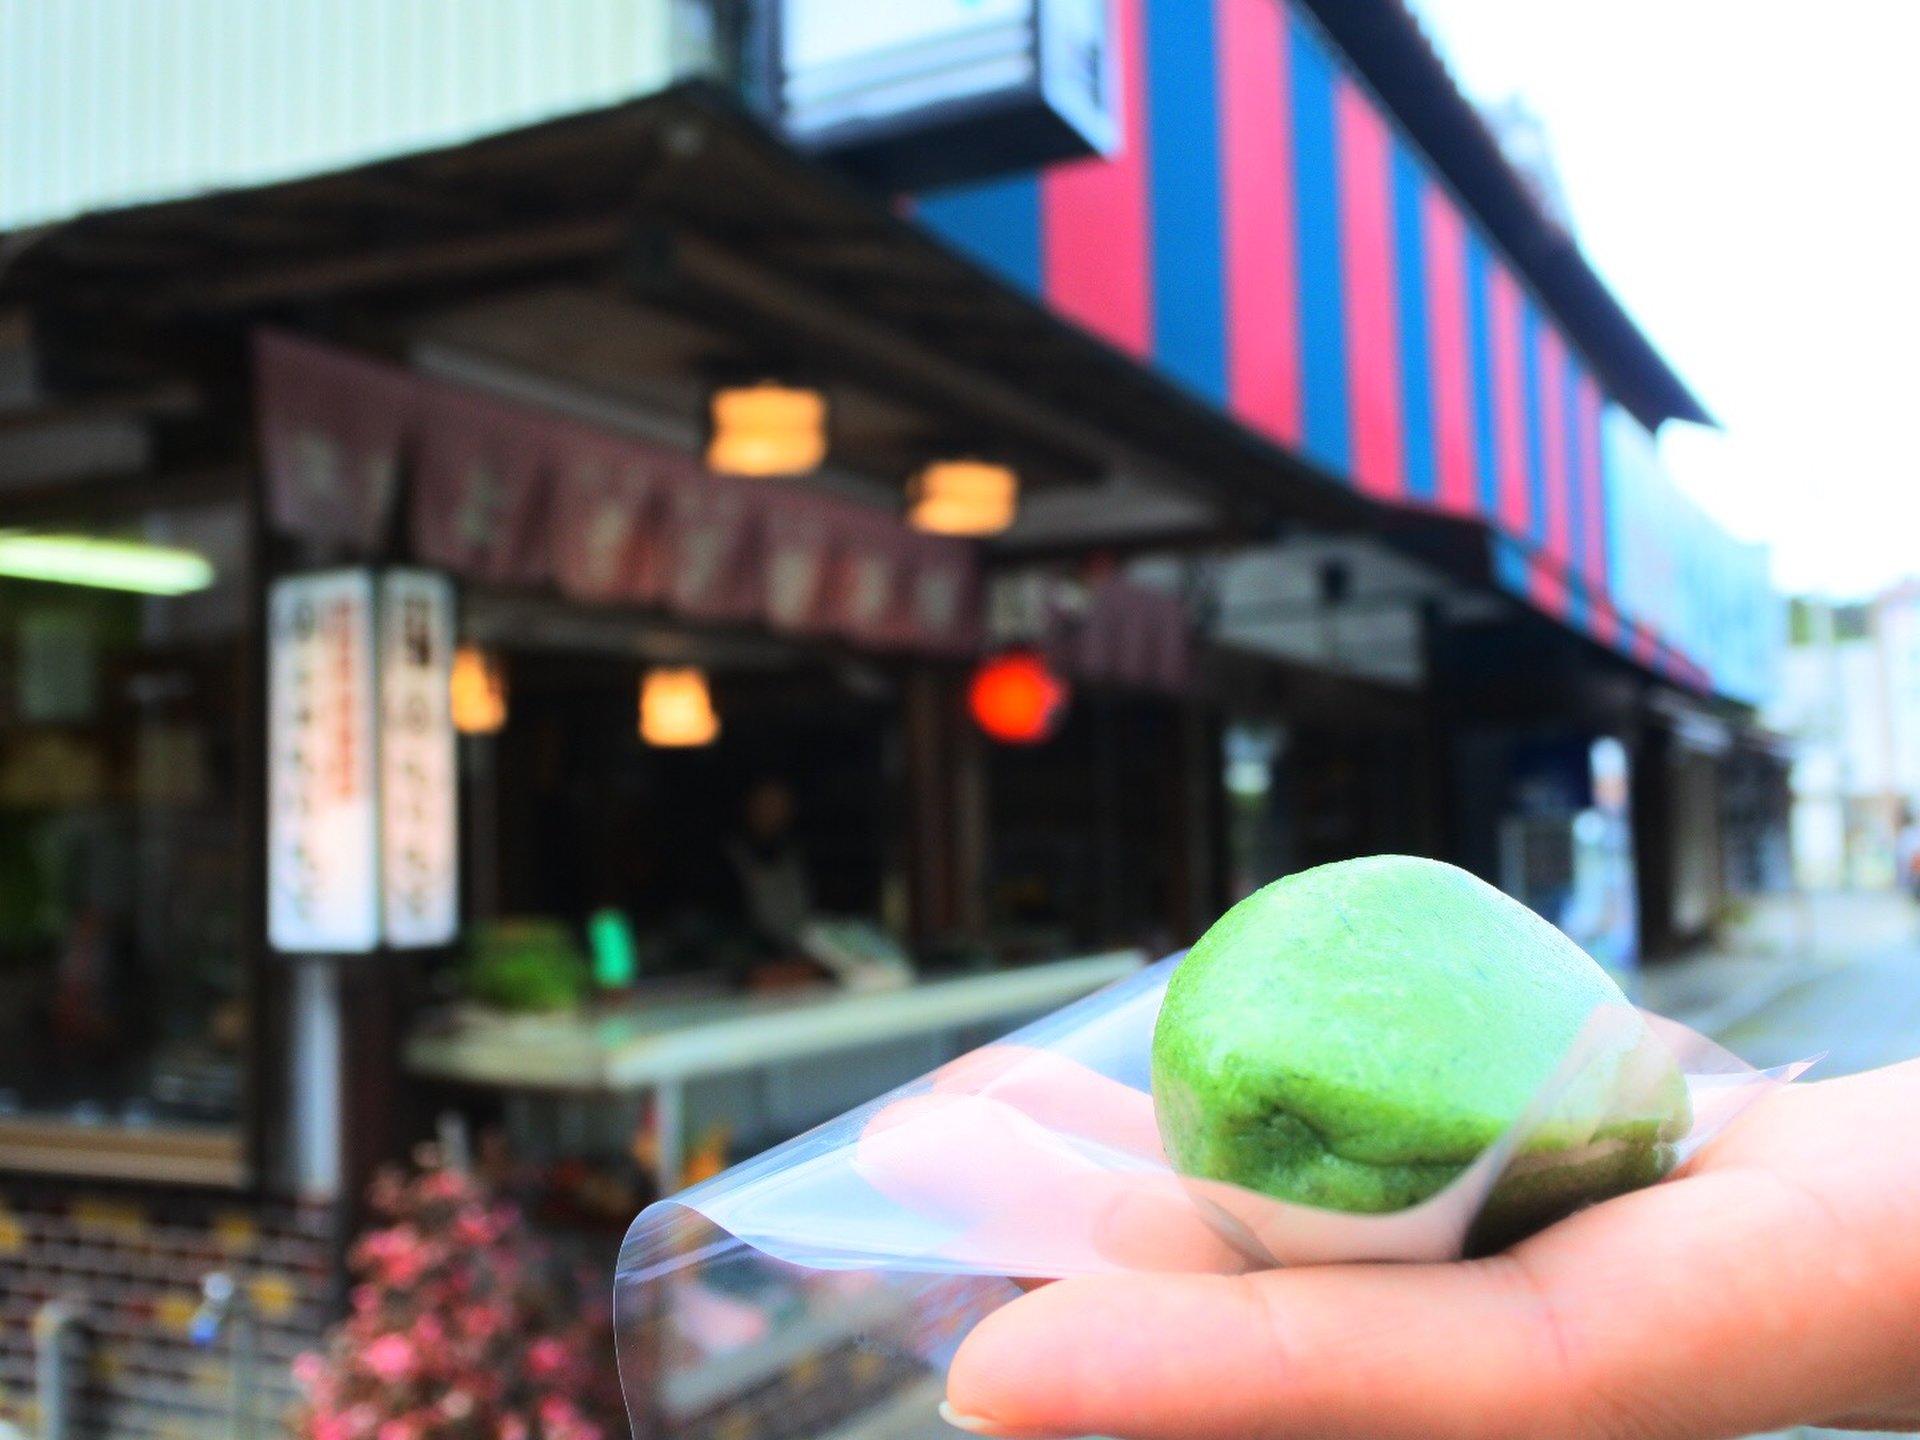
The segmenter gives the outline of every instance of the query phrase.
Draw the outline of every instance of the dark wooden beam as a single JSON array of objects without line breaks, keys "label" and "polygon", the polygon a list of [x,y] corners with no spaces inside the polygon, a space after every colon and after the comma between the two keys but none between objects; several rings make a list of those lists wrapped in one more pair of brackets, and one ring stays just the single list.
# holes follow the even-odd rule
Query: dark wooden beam
[{"label": "dark wooden beam", "polygon": [[513,267],[588,259],[609,254],[619,245],[630,227],[625,217],[595,217],[495,234],[473,234],[409,245],[385,246],[336,257],[307,259],[225,277],[205,276],[162,290],[144,309],[164,314],[230,310],[377,290],[406,284],[482,275]]}]

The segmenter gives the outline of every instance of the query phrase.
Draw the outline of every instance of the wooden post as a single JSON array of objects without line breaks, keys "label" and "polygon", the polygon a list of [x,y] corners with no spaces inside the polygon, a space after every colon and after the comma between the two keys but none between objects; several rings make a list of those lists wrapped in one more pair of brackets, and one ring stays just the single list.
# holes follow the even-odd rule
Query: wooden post
[{"label": "wooden post", "polygon": [[905,815],[909,928],[911,942],[918,948],[953,930],[957,922],[954,843],[955,815],[952,754],[954,750],[951,686],[936,666],[918,663],[909,673],[905,687],[902,722],[905,730]]}]

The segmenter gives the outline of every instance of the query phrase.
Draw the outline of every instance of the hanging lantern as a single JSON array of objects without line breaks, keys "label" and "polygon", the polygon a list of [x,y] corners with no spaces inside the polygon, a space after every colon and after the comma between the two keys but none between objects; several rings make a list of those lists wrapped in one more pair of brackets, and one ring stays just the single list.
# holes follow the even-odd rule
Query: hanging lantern
[{"label": "hanging lantern", "polygon": [[1009,744],[1037,744],[1050,738],[1057,730],[1070,697],[1070,688],[1039,655],[1029,650],[1016,650],[988,659],[975,671],[968,693],[969,710],[976,723],[992,739]]},{"label": "hanging lantern", "polygon": [[827,402],[822,391],[763,380],[753,385],[720,388],[712,394],[710,413],[711,435],[706,455],[709,468],[718,473],[757,478],[804,475],[818,468],[827,453]]},{"label": "hanging lantern", "polygon": [[958,536],[980,537],[1000,533],[1012,524],[1017,508],[1019,483],[1016,472],[1006,465],[971,459],[935,461],[911,478],[908,488],[908,521],[916,530]]},{"label": "hanging lantern", "polygon": [[456,650],[450,676],[450,707],[453,724],[459,733],[471,735],[493,734],[504,728],[507,712],[507,686],[503,663],[497,654],[477,645],[462,645]]},{"label": "hanging lantern", "polygon": [[717,740],[720,723],[713,707],[706,673],[696,667],[650,669],[643,677],[639,697],[639,735],[647,743],[658,747],[683,748],[705,746]]}]

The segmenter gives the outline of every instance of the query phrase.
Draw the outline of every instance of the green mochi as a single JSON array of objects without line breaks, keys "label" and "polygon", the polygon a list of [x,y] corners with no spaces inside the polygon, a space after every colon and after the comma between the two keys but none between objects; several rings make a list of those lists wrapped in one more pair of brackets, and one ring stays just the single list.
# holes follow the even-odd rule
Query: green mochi
[{"label": "green mochi", "polygon": [[[1175,1169],[1320,1208],[1373,1214],[1407,1208],[1440,1191],[1520,1118],[1599,1006],[1628,1006],[1616,983],[1568,937],[1528,908],[1458,867],[1416,857],[1378,856],[1322,866],[1280,879],[1232,907],[1196,944],[1171,977],[1152,1040],[1151,1075],[1159,1131]],[[1677,1065],[1636,1014],[1619,1014],[1577,1083],[1560,1096],[1487,1202],[1472,1248],[1501,1245],[1586,1203],[1650,1183],[1672,1168],[1673,1144],[1692,1124],[1686,1085]]]}]

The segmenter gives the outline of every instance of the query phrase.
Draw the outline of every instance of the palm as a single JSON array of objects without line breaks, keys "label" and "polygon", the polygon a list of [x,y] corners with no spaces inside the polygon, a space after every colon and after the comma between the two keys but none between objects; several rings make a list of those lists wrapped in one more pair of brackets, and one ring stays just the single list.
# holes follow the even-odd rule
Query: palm
[{"label": "palm", "polygon": [[1100,1433],[1126,1437],[1332,1436],[1415,1437],[1554,1435],[1654,1440],[1732,1436],[1794,1423],[1920,1426],[1920,1061],[1852,1078],[1788,1090],[1756,1109],[1671,1182],[1589,1209],[1494,1259],[1449,1265],[1324,1267],[1241,1276],[1124,1276],[1065,1281],[1019,1300],[984,1323],[957,1356],[948,1387],[954,1409],[1008,1433]]}]

